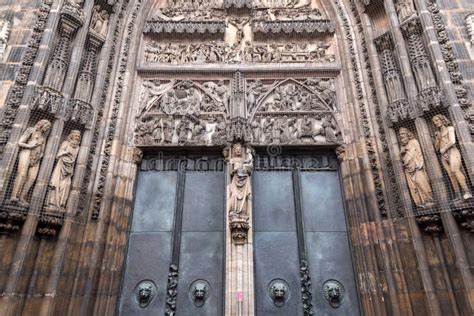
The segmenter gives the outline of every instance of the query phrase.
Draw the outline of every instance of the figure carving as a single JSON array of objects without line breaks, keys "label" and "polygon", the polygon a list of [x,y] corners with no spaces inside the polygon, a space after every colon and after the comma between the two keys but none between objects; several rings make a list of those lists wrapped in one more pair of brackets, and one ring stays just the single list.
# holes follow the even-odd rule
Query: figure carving
[{"label": "figure carving", "polygon": [[48,206],[52,211],[56,211],[65,212],[66,203],[69,196],[72,178],[74,171],[75,163],[79,150],[81,139],[81,132],[78,130],[72,130],[65,141],[61,145],[56,158],[57,162],[52,174],[49,186],[50,188]]},{"label": "figure carving", "polygon": [[164,43],[156,41],[151,41],[147,43],[144,54],[145,61],[152,63],[169,63],[173,64],[190,63],[235,63],[242,62],[265,63],[280,62],[284,63],[313,62],[335,62],[335,55],[329,52],[330,44],[325,42],[319,42],[314,44],[298,43],[279,44],[275,43],[252,43],[249,41],[245,41],[243,47],[237,45],[214,41],[203,43],[190,43],[186,44]]},{"label": "figure carving", "polygon": [[93,31],[100,35],[105,37],[107,34],[109,15],[106,10],[100,10],[100,5],[96,5],[93,9],[93,13],[90,24]]},{"label": "figure carving", "polygon": [[250,178],[253,168],[253,155],[251,149],[247,148],[244,153],[244,147],[239,142],[233,145],[230,153],[230,157],[228,157],[230,172],[230,186],[228,200],[229,227],[230,227],[234,244],[239,245],[245,244],[247,237],[247,232],[250,227],[249,224],[249,205],[251,197],[251,185]]},{"label": "figure carving", "polygon": [[432,189],[425,169],[425,164],[423,154],[419,143],[408,129],[404,128],[400,128],[399,132],[400,138],[401,150],[400,152],[405,174],[412,199],[416,206],[423,209],[432,207],[434,205]]},{"label": "figure carving", "polygon": [[230,159],[231,177],[230,202],[230,216],[234,218],[240,218],[247,219],[249,212],[248,208],[249,206],[249,201],[251,193],[250,178],[253,168],[253,156],[249,147],[245,152],[243,147],[239,142],[233,146],[232,155]]},{"label": "figure carving", "polygon": [[396,3],[396,8],[399,19],[402,24],[405,21],[409,18],[416,14],[416,11],[414,5],[413,0],[398,0]]},{"label": "figure carving", "polygon": [[457,199],[462,198],[466,200],[472,198],[472,194],[469,189],[466,178],[462,169],[462,161],[461,154],[457,146],[455,131],[454,127],[450,123],[446,116],[440,114],[433,116],[432,121],[437,130],[435,133],[435,148],[440,153],[443,166],[451,182],[456,198]]},{"label": "figure carving", "polygon": [[19,141],[19,155],[17,172],[13,187],[12,194],[10,200],[11,203],[16,204],[16,203],[23,207],[28,207],[29,203],[25,200],[28,194],[37,177],[39,169],[39,165],[44,153],[47,134],[51,127],[51,123],[45,119],[37,122],[34,127],[29,128],[24,132]]}]

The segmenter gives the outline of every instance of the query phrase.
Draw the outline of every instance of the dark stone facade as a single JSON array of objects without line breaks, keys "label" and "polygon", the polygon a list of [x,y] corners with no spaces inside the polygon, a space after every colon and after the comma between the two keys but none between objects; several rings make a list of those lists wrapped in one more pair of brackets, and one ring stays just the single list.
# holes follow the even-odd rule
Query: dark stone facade
[{"label": "dark stone facade", "polygon": [[[472,315],[474,307],[473,250],[474,117],[473,104],[474,13],[468,0],[406,0],[220,1],[70,0],[18,1],[0,0],[0,250],[0,315],[113,315],[129,310],[152,311],[159,299],[166,314],[217,309],[226,315],[249,314],[263,310],[297,308],[297,314],[309,315],[324,303],[328,314],[346,310],[367,315]],[[208,252],[217,251],[201,273],[223,272],[207,280],[199,280],[188,260],[199,260],[195,251],[210,209],[195,207],[203,216],[186,217],[193,204],[186,200],[186,190],[202,192],[188,184],[194,172],[205,172],[219,170],[219,200],[210,203],[222,211],[205,242]],[[185,197],[173,207],[180,220],[136,223],[146,208],[139,204],[144,194],[142,174],[158,171],[176,173]],[[288,168],[283,156],[292,158],[286,184],[294,192],[293,235],[277,236],[287,222],[279,223],[273,211],[289,199],[273,204],[261,198],[265,168]],[[332,187],[342,202],[323,204],[340,212],[324,227],[313,228],[304,201],[320,194],[317,180],[305,185],[305,170],[332,173]],[[264,269],[266,252],[276,240],[296,254],[284,259],[299,267],[293,275],[272,281],[268,289],[254,284],[259,276],[273,273]],[[127,261],[165,275],[160,281],[144,278],[136,282]],[[313,266],[319,256],[312,244],[342,244],[336,251],[320,248],[328,257],[321,272]],[[339,281],[319,274],[331,274],[335,253],[347,259]],[[150,251],[164,252],[157,257],[159,268],[140,256]],[[149,226],[166,225],[161,235],[146,239]],[[184,274],[194,278],[187,289],[178,288]],[[218,297],[213,281],[222,289],[221,301],[211,306]],[[186,161],[186,178],[180,173],[182,161]],[[263,294],[269,306],[258,305]],[[298,302],[290,296],[297,286]],[[154,200],[154,206],[171,197]],[[317,235],[326,229],[334,235]],[[132,247],[143,244],[141,252]]]}]

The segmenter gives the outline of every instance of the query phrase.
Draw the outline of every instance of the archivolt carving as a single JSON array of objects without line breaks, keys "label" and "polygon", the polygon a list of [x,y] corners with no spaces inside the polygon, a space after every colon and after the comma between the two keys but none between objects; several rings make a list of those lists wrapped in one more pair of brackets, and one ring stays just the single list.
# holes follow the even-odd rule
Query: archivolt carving
[{"label": "archivolt carving", "polygon": [[139,114],[135,131],[135,140],[138,146],[160,145],[180,145],[189,144],[212,145],[220,145],[224,143],[226,138],[225,123],[228,111],[229,98],[228,87],[228,82],[220,81],[195,82],[189,81],[169,81],[163,82],[157,81],[147,81],[143,83],[140,99],[142,106]]}]

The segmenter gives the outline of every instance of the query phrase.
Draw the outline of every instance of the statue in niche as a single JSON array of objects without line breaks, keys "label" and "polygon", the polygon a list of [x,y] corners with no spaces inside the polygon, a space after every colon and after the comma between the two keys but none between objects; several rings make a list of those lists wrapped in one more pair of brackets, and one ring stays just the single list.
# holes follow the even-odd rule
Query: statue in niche
[{"label": "statue in niche", "polygon": [[107,34],[107,29],[108,25],[109,15],[106,10],[104,10],[100,11],[100,7],[101,6],[97,5],[93,7],[93,14],[91,20],[91,27],[94,32],[101,35],[102,36],[106,36]]},{"label": "statue in niche", "polygon": [[428,208],[433,206],[433,194],[425,168],[424,159],[420,144],[409,130],[405,128],[400,128],[399,132],[401,148],[400,152],[405,174],[412,199],[416,206],[420,208]]},{"label": "statue in niche", "polygon": [[409,18],[416,14],[416,11],[414,5],[413,0],[398,0],[395,5],[396,5],[396,9],[400,22],[402,23],[408,19]]},{"label": "statue in niche", "polygon": [[230,208],[229,214],[231,218],[247,220],[249,215],[249,201],[251,194],[250,176],[253,169],[253,158],[250,147],[245,152],[243,147],[239,142],[233,146],[232,153],[229,163],[231,170],[230,201],[229,200]]},{"label": "statue in niche", "polygon": [[57,157],[57,162],[52,174],[49,186],[50,188],[48,206],[51,210],[60,211],[65,211],[66,204],[70,191],[72,178],[74,171],[75,163],[79,150],[81,139],[81,132],[78,130],[72,130],[65,141],[61,145]]},{"label": "statue in niche", "polygon": [[23,207],[27,207],[30,205],[26,200],[27,195],[38,175],[40,161],[44,154],[46,138],[51,126],[51,122],[45,119],[37,122],[34,127],[29,128],[24,132],[19,141],[19,149],[20,147],[17,172],[10,201],[13,204],[18,204]]},{"label": "statue in niche", "polygon": [[462,170],[462,161],[461,154],[456,144],[455,130],[446,116],[440,114],[433,116],[432,121],[437,130],[435,133],[435,148],[441,155],[443,167],[444,167],[450,179],[456,197],[459,198],[462,194],[462,198],[466,200],[472,198],[472,194],[469,189],[466,178]]}]

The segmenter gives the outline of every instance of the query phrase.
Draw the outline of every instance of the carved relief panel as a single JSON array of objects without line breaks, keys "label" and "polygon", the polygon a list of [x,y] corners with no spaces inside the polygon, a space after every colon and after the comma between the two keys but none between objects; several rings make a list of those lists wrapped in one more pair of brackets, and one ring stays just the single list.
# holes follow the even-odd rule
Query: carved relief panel
[{"label": "carved relief panel", "polygon": [[[261,1],[257,2],[243,1],[225,1],[224,6],[219,2],[200,3],[192,1],[171,1],[151,13],[144,26],[145,42],[142,59],[146,63],[159,63],[172,64],[195,63],[332,63],[336,61],[333,43],[334,24],[310,1]],[[238,14],[226,9],[231,7],[252,9]],[[194,37],[170,36],[165,35],[189,33]]]},{"label": "carved relief panel", "polygon": [[187,81],[177,80],[165,81],[154,80],[142,82],[140,98],[140,105],[135,132],[135,143],[140,146],[165,145],[222,145],[225,141],[226,132],[225,127],[229,104],[228,81]]},{"label": "carved relief panel", "polygon": [[290,79],[279,81],[263,81],[258,79],[248,82],[247,90],[247,104],[251,118],[252,143],[259,144],[279,143],[284,144],[313,144],[336,143],[341,141],[341,134],[335,118],[336,113],[334,83],[333,79],[314,79],[298,80]]}]

